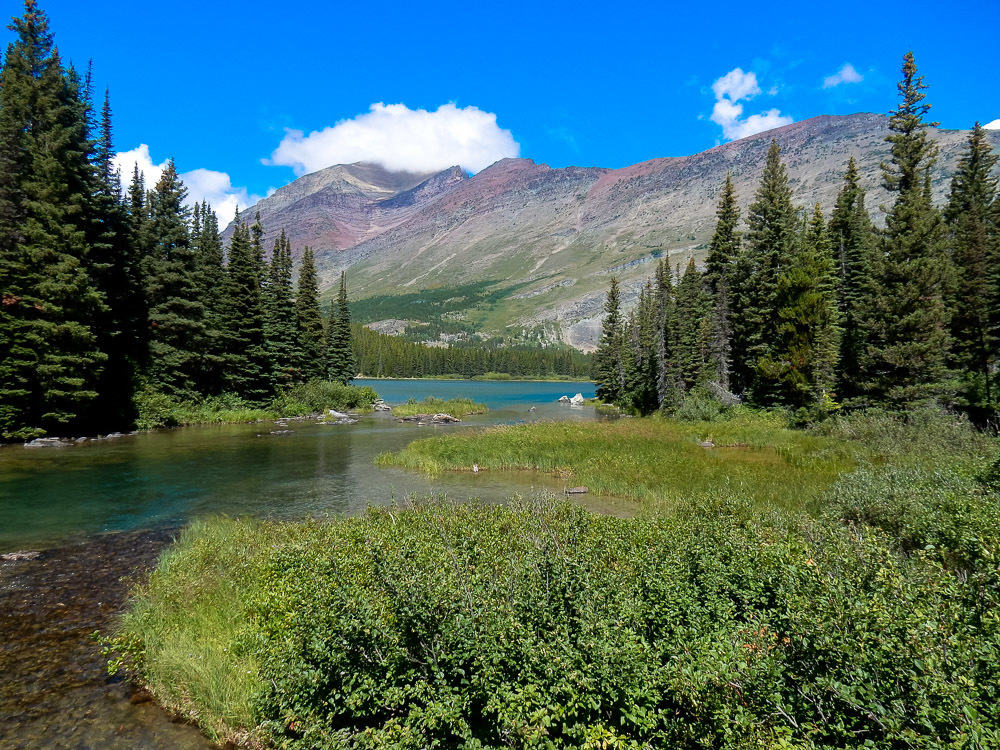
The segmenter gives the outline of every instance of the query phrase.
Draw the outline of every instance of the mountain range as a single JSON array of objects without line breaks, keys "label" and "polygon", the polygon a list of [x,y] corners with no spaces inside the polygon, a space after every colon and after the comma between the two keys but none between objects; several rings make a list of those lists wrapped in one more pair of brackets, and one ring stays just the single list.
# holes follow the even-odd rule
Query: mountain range
[{"label": "mountain range", "polygon": [[[772,137],[780,143],[795,201],[804,208],[819,202],[829,215],[850,155],[857,160],[874,220],[882,222],[888,197],[881,185],[879,164],[889,156],[887,117],[863,112],[855,115],[816,117],[725,144],[691,156],[660,158],[618,169],[591,167],[552,168],[526,159],[504,159],[472,176],[457,167],[430,174],[395,172],[373,164],[336,165],[299,178],[245,211],[244,217],[260,214],[269,242],[284,227],[298,256],[305,245],[313,247],[324,288],[332,287],[341,270],[347,270],[355,318],[379,330],[437,342],[474,335],[527,343],[565,343],[587,351],[596,343],[604,294],[612,274],[622,282],[624,302],[634,299],[659,257],[667,257],[672,267],[703,258],[714,226],[717,197],[727,172],[731,173],[744,212],[752,199]],[[941,152],[931,179],[936,200],[944,200],[954,167],[965,147],[968,131],[931,129]],[[1000,131],[990,132],[994,148],[1000,148]]]}]

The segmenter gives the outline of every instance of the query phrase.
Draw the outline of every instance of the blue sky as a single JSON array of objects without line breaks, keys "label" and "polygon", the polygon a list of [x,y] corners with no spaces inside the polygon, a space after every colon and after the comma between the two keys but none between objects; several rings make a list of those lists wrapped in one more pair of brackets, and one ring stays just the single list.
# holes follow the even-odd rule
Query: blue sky
[{"label": "blue sky", "polygon": [[[945,127],[962,128],[1000,118],[1000,79],[994,74],[1000,3],[793,3],[788,5],[733,3],[427,3],[214,2],[125,3],[102,0],[40,0],[50,16],[61,52],[80,67],[93,57],[96,83],[111,88],[118,148],[151,170],[171,156],[197,192],[219,202],[243,203],[331,160],[380,153],[389,166],[420,168],[460,161],[473,171],[496,157],[515,153],[554,166],[577,165],[622,166],[655,157],[685,155],[766,126],[820,115],[891,109],[901,55],[912,48],[928,83],[933,116]],[[19,11],[18,3],[6,0],[5,16]]]}]

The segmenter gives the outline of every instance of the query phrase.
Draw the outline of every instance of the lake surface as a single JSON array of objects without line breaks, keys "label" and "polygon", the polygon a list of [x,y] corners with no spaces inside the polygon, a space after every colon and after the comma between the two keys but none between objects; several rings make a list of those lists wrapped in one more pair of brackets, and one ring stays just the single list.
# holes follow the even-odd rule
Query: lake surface
[{"label": "lake surface", "polygon": [[[158,431],[61,448],[27,448],[17,445],[0,448],[0,551],[65,544],[95,533],[178,526],[196,516],[218,513],[288,518],[359,512],[369,504],[393,504],[408,495],[442,494],[458,499],[501,500],[515,491],[530,491],[533,486],[561,492],[562,484],[553,478],[489,472],[448,474],[433,478],[401,470],[375,467],[372,462],[377,453],[399,450],[412,440],[445,431],[545,419],[594,419],[594,409],[555,403],[561,395],[595,395],[592,383],[425,380],[360,380],[359,385],[371,385],[391,405],[412,398],[465,396],[488,405],[490,414],[466,418],[462,425],[426,427],[398,423],[385,413],[362,417],[356,425],[321,425],[308,420],[279,427],[270,422],[242,425],[209,425]],[[293,430],[292,434],[270,434],[281,429]]]}]

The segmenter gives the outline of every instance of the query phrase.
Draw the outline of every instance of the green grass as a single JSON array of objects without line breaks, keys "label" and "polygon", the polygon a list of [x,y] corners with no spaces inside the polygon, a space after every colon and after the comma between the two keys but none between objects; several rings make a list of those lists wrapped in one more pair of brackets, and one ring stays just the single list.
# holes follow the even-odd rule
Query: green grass
[{"label": "green grass", "polygon": [[392,407],[392,414],[397,417],[409,417],[423,415],[443,413],[460,418],[464,416],[488,413],[488,408],[483,404],[477,403],[467,398],[456,398],[447,400],[429,396],[422,401],[411,399],[403,404]]},{"label": "green grass", "polygon": [[[108,649],[167,706],[198,722],[212,738],[288,748],[560,747],[913,747],[1000,747],[1000,617],[1000,466],[997,441],[946,415],[856,414],[805,431],[788,429],[782,416],[736,410],[720,421],[687,423],[656,419],[528,425],[419,441],[398,456],[424,469],[443,470],[456,463],[572,472],[575,481],[634,497],[655,499],[640,516],[628,519],[594,515],[566,501],[516,498],[507,506],[426,502],[323,523],[211,519],[191,524],[136,593]],[[710,437],[718,444],[746,443],[746,448],[700,448],[696,441]]]},{"label": "green grass", "polygon": [[313,381],[291,387],[265,405],[249,402],[233,394],[224,394],[195,401],[180,400],[159,392],[148,390],[139,392],[134,399],[137,414],[136,427],[141,430],[209,423],[249,423],[278,418],[304,416],[321,412],[329,408],[362,412],[370,411],[378,395],[372,388],[322,381]]},{"label": "green grass", "polygon": [[[657,417],[603,422],[562,422],[493,427],[481,432],[442,435],[413,442],[398,454],[381,454],[377,463],[434,472],[464,469],[476,462],[486,470],[528,470],[559,474],[596,492],[653,501],[692,499],[720,493],[744,496],[784,507],[802,508],[823,491],[839,474],[853,467],[857,450],[841,439],[786,428],[780,416],[744,412],[725,422],[678,422]],[[717,448],[705,449],[697,443],[711,438]]]}]

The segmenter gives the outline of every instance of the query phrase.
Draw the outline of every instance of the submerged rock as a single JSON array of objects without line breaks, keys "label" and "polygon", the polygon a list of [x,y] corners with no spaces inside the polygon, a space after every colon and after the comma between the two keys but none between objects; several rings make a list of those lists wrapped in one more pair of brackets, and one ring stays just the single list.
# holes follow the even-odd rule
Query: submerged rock
[{"label": "submerged rock", "polygon": [[30,550],[21,550],[7,553],[0,554],[0,560],[7,562],[25,561],[37,559],[41,556],[41,552]]},{"label": "submerged rock", "polygon": [[577,486],[579,487],[567,488],[564,492],[568,495],[583,494],[587,494],[589,490],[586,486]]},{"label": "submerged rock", "polygon": [[73,442],[67,439],[56,437],[45,437],[41,438],[37,438],[24,444],[24,448],[55,447],[64,447],[73,445]]},{"label": "submerged rock", "polygon": [[398,417],[396,421],[403,422],[407,422],[416,423],[422,425],[460,423],[462,420],[449,414],[441,413],[435,414],[424,414],[402,417]]}]

